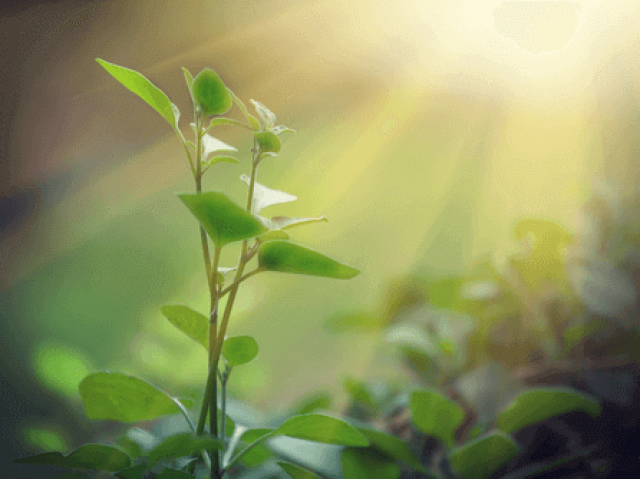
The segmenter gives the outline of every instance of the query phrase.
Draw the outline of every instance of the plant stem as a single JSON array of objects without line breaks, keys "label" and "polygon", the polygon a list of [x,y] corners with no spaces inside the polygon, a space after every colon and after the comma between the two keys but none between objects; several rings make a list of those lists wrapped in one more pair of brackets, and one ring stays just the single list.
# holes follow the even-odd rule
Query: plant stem
[{"label": "plant stem", "polygon": [[246,274],[240,278],[236,280],[228,287],[221,291],[220,296],[220,298],[224,297],[227,293],[229,293],[232,288],[235,287],[250,277],[258,273],[263,271],[262,269],[258,268],[257,269]]}]

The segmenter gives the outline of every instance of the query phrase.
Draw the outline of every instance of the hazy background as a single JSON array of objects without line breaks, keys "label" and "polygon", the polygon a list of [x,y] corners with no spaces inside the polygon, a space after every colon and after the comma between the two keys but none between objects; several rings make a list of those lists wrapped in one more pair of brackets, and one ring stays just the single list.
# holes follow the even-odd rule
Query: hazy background
[{"label": "hazy background", "polygon": [[[606,178],[630,189],[637,181],[638,114],[640,71],[640,5],[634,1],[517,2],[462,0],[336,1],[252,0],[171,2],[144,0],[133,2],[22,2],[0,6],[1,165],[0,170],[0,356],[2,368],[3,449],[8,458],[36,451],[46,429],[53,433],[48,447],[76,448],[95,428],[84,420],[76,384],[89,372],[106,369],[140,375],[174,394],[188,393],[204,383],[206,352],[174,330],[159,312],[163,304],[186,304],[205,313],[207,297],[197,225],[173,193],[194,189],[180,143],[163,118],[120,85],[94,61],[98,57],[139,71],[167,93],[182,112],[181,129],[189,135],[189,99],[181,66],[196,74],[204,67],[214,68],[241,99],[261,101],[298,134],[284,135],[280,157],[262,162],[259,182],[299,196],[297,202],[271,207],[270,215],[327,216],[330,221],[292,230],[292,239],[360,269],[363,273],[349,281],[270,274],[253,277],[241,291],[228,333],[254,335],[261,349],[257,361],[235,371],[230,384],[236,395],[264,410],[287,404],[317,389],[327,389],[343,402],[342,378],[385,378],[397,376],[395,363],[379,350],[383,340],[330,335],[323,330],[323,321],[339,313],[376,310],[391,279],[421,269],[439,275],[463,270],[479,253],[510,248],[513,222],[532,215],[558,221],[572,231],[572,219],[594,179]],[[241,203],[247,187],[237,178],[248,171],[250,140],[245,133],[224,127],[213,134],[239,148],[242,165],[219,165],[205,177],[205,189],[222,189]],[[234,266],[238,251],[227,247],[222,266]]]}]

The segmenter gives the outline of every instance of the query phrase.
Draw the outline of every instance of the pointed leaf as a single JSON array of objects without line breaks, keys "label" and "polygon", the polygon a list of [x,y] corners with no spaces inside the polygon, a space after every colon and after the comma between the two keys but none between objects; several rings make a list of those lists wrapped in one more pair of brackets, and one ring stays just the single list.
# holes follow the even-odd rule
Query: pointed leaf
[{"label": "pointed leaf", "polygon": [[216,164],[221,163],[230,163],[239,164],[240,162],[239,160],[233,157],[220,155],[221,156],[215,156],[210,158],[206,161],[202,161],[203,171]]},{"label": "pointed leaf", "polygon": [[[251,127],[242,122],[237,120],[224,117],[217,117],[212,119],[209,125],[206,130],[207,131],[216,126],[225,125],[229,125],[240,126],[246,128],[250,130],[253,129]],[[256,122],[257,125],[257,119]]]},{"label": "pointed leaf", "polygon": [[190,72],[185,68],[184,67],[182,68],[185,78],[192,101],[195,101],[194,98],[192,90],[193,86],[194,79]]},{"label": "pointed leaf", "polygon": [[399,466],[392,460],[372,449],[364,449],[346,448],[342,453],[341,461],[344,479],[399,479],[401,472]]},{"label": "pointed leaf", "polygon": [[292,408],[294,415],[301,415],[323,409],[330,409],[332,404],[332,397],[329,393],[323,392],[318,393],[313,393],[303,398]]},{"label": "pointed leaf", "polygon": [[295,438],[329,444],[334,444],[348,446],[360,446],[364,447],[369,446],[369,442],[364,435],[351,425],[342,420],[321,414],[311,413],[290,418],[274,431],[272,435],[283,435]]},{"label": "pointed leaf", "polygon": [[154,419],[166,415],[179,413],[180,409],[171,397],[154,386],[138,378],[119,373],[99,372],[88,376],[79,384],[79,389],[88,419],[112,420],[122,422],[134,422]]},{"label": "pointed leaf", "polygon": [[162,314],[175,326],[194,340],[202,345],[205,349],[209,350],[209,321],[207,317],[197,312],[186,306],[176,305],[168,305],[161,308]]},{"label": "pointed leaf", "polygon": [[272,129],[275,123],[276,118],[275,114],[266,107],[261,103],[254,100],[249,100],[254,106],[261,120],[262,124],[264,130],[268,130]]},{"label": "pointed leaf", "polygon": [[272,271],[296,274],[314,275],[339,279],[349,279],[359,274],[358,270],[338,262],[330,258],[312,250],[289,242],[281,241],[271,241],[261,245],[259,252],[259,263],[261,268],[267,271]]},{"label": "pointed leaf", "polygon": [[414,424],[423,432],[438,439],[451,448],[454,446],[454,433],[460,425],[464,417],[464,412],[462,408],[454,402],[449,400],[434,390],[421,390],[412,392],[411,401],[411,408]]},{"label": "pointed leaf", "polygon": [[461,479],[488,479],[520,453],[520,448],[513,438],[501,431],[494,431],[478,437],[453,451],[451,455],[450,462],[455,472],[457,472]]},{"label": "pointed leaf", "polygon": [[406,443],[397,437],[375,430],[367,428],[357,428],[371,443],[371,447],[381,452],[389,458],[395,461],[399,460],[403,461],[409,465],[414,469],[424,474],[426,471],[424,467],[411,451]]},{"label": "pointed leaf", "polygon": [[284,469],[285,472],[293,479],[320,479],[320,477],[314,473],[308,470],[293,464],[281,461],[278,461],[277,464]]},{"label": "pointed leaf", "polygon": [[183,433],[171,436],[165,439],[149,453],[148,457],[151,464],[156,464],[161,461],[169,461],[179,457],[186,457],[194,455],[203,450],[222,449],[223,447],[221,442],[215,439],[204,437],[197,437],[190,433]]},{"label": "pointed leaf", "polygon": [[222,353],[228,363],[229,367],[233,367],[247,363],[253,360],[258,353],[258,346],[254,338],[247,336],[239,336],[235,337],[226,338],[223,343],[222,349]]},{"label": "pointed leaf", "polygon": [[195,99],[196,106],[205,117],[224,114],[232,108],[233,101],[227,89],[222,80],[217,73],[210,69],[206,68],[199,73],[194,80],[192,87],[193,95]]},{"label": "pointed leaf", "polygon": [[206,133],[202,138],[203,150],[205,160],[211,153],[219,151],[238,151],[235,147],[231,146],[220,140]]},{"label": "pointed leaf", "polygon": [[178,194],[180,198],[199,221],[216,246],[221,247],[227,244],[261,235],[269,231],[255,217],[234,203],[223,194],[215,192],[196,194]]},{"label": "pointed leaf", "polygon": [[172,127],[177,128],[177,123],[178,119],[176,115],[177,108],[174,107],[166,94],[159,89],[140,73],[136,71],[107,62],[98,58],[95,60],[112,75],[117,80],[128,89],[137,95],[153,108],[168,121]]},{"label": "pointed leaf", "polygon": [[296,133],[296,131],[283,125],[278,125],[280,126],[274,126],[272,129],[273,133],[277,135],[281,135],[280,134],[285,132]]},{"label": "pointed leaf", "polygon": [[[266,187],[256,181],[254,184],[253,213],[258,214],[265,208],[272,205],[290,202],[297,200],[296,196],[277,190]],[[250,185],[250,179],[247,175],[243,174],[240,178],[245,184]]]},{"label": "pointed leaf", "polygon": [[526,390],[515,398],[498,416],[497,425],[501,430],[511,433],[522,429],[530,425],[539,423],[551,417],[573,411],[583,411],[594,417],[599,415],[602,407],[596,399],[584,393],[561,387],[544,387]]},{"label": "pointed leaf", "polygon": [[260,147],[261,152],[271,152],[278,153],[281,148],[281,142],[277,135],[270,131],[264,131],[262,132],[255,132],[254,136]]},{"label": "pointed leaf", "polygon": [[230,95],[235,103],[242,112],[245,117],[253,130],[260,130],[260,123],[256,118],[249,114],[247,109],[243,102],[237,97],[233,91],[228,90]]},{"label": "pointed leaf", "polygon": [[131,459],[125,453],[114,447],[98,444],[85,444],[66,456],[58,452],[51,452],[13,460],[14,463],[47,465],[83,469],[91,469],[109,471],[116,471],[131,466]]},{"label": "pointed leaf", "polygon": [[318,218],[292,218],[284,216],[271,217],[270,224],[271,229],[280,229],[282,230],[307,224],[318,222],[328,222],[328,220],[325,216]]}]

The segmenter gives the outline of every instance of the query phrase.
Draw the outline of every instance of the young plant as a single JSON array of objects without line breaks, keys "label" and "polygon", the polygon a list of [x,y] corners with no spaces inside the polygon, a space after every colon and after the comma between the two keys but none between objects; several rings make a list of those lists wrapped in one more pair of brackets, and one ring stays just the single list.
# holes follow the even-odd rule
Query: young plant
[{"label": "young plant", "polygon": [[[322,414],[312,413],[293,416],[276,428],[251,429],[244,432],[239,440],[228,441],[235,425],[226,414],[226,386],[233,368],[252,361],[259,351],[256,341],[248,336],[230,337],[225,335],[239,288],[249,277],[269,271],[344,279],[355,277],[359,271],[312,250],[289,241],[288,229],[327,219],[321,218],[264,217],[261,212],[269,206],[296,200],[295,196],[262,185],[256,181],[259,166],[265,158],[277,156],[281,148],[280,134],[294,131],[275,122],[276,116],[261,103],[252,100],[258,118],[251,115],[243,103],[212,69],[204,69],[194,78],[188,70],[182,69],[194,106],[193,141],[186,140],[178,126],[180,112],[164,93],[138,72],[98,59],[98,63],[117,80],[151,106],[171,125],[183,147],[194,181],[195,193],[182,193],[177,196],[198,221],[204,266],[209,290],[210,308],[206,316],[185,306],[171,305],[162,307],[162,314],[175,326],[208,350],[209,372],[197,423],[191,419],[187,408],[190,404],[169,395],[141,379],[119,373],[99,372],[86,377],[78,386],[88,418],[126,422],[147,421],[169,414],[182,413],[191,431],[170,437],[157,445],[134,465],[130,457],[119,449],[107,445],[87,444],[66,456],[55,452],[18,459],[15,462],[107,471],[121,478],[141,478],[161,467],[161,463],[182,464],[181,470],[166,467],[156,478],[195,477],[197,463],[205,463],[211,478],[220,479],[229,475],[229,471],[245,454],[272,436],[285,436],[350,447],[364,447],[370,444],[366,436],[347,422]],[[203,175],[219,163],[241,163],[230,153],[238,150],[209,135],[210,130],[223,125],[243,128],[252,137],[250,173],[239,178],[249,187],[244,209],[219,191],[203,191]],[[223,247],[240,242],[240,254],[236,267],[221,267],[220,260]],[[223,117],[234,105],[240,109],[245,121]],[[297,466],[281,463],[284,470],[295,477],[302,475]],[[219,303],[224,296],[228,296],[224,310],[220,312]],[[226,278],[233,270],[236,276],[227,284]],[[219,386],[221,390],[220,412],[217,403]],[[240,450],[235,450],[238,443],[246,445]],[[207,415],[210,428],[206,432]]]}]

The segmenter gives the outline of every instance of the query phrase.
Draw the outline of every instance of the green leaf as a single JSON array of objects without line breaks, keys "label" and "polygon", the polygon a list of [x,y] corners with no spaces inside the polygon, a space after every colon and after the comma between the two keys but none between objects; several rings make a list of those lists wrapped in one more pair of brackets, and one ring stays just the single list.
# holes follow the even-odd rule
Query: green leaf
[{"label": "green leaf", "polygon": [[411,408],[414,424],[423,432],[438,439],[451,448],[454,446],[454,436],[455,432],[460,425],[464,417],[464,412],[462,408],[454,402],[449,400],[434,390],[422,390],[418,391],[414,391],[411,396]]},{"label": "green leaf", "polygon": [[[256,181],[254,183],[253,204],[252,209],[255,214],[260,213],[265,208],[272,205],[295,201],[297,197],[293,195],[266,187]],[[250,178],[244,174],[239,178],[249,186],[250,184]]]},{"label": "green leaf", "polygon": [[243,433],[240,440],[246,443],[250,443],[254,442],[259,439],[265,439],[273,434],[274,429],[268,428],[256,428],[252,429],[249,429]]},{"label": "green leaf", "polygon": [[400,460],[406,463],[416,470],[423,474],[427,473],[424,467],[420,462],[413,454],[406,443],[395,436],[391,435],[375,430],[367,428],[357,428],[371,443],[371,447],[386,455],[389,458],[395,461]]},{"label": "green leaf", "polygon": [[155,419],[162,416],[181,412],[174,399],[152,385],[138,378],[119,373],[99,372],[88,376],[79,384],[79,390],[85,409],[88,418],[124,422],[135,422]]},{"label": "green leaf", "polygon": [[373,397],[367,388],[365,384],[353,378],[346,378],[343,383],[344,388],[348,395],[354,403],[360,402],[365,404],[371,408],[375,408],[375,401]]},{"label": "green leaf", "polygon": [[229,156],[219,155],[221,156],[214,156],[205,161],[202,162],[203,172],[210,167],[216,164],[221,163],[229,163],[238,164],[241,162],[236,158]]},{"label": "green leaf", "polygon": [[146,464],[141,464],[134,466],[130,467],[120,470],[114,476],[120,479],[144,479],[144,474],[150,467]]},{"label": "green leaf", "polygon": [[[232,436],[234,432],[235,428],[235,423],[231,417],[227,414],[225,420],[225,435],[228,436]],[[217,415],[219,423],[220,425],[221,417],[222,413],[220,409],[218,409],[218,413]]]},{"label": "green leaf", "polygon": [[171,436],[165,439],[149,453],[148,457],[151,464],[156,464],[161,461],[169,461],[179,457],[186,457],[194,455],[204,450],[219,449],[223,449],[222,443],[215,439],[204,437],[197,437],[190,433],[183,433]]},{"label": "green leaf", "polygon": [[155,476],[155,479],[193,479],[195,476],[183,471],[178,470],[165,467],[161,473]]},{"label": "green leaf", "polygon": [[295,438],[329,444],[334,444],[348,446],[359,446],[364,447],[369,446],[369,442],[364,435],[351,425],[342,420],[321,414],[311,413],[292,417],[286,421],[272,433],[275,435],[283,435]]},{"label": "green leaf", "polygon": [[289,235],[283,231],[277,230],[272,230],[258,237],[259,242],[262,243],[269,241],[280,240],[289,240]]},{"label": "green leaf", "polygon": [[284,469],[285,472],[293,479],[320,479],[320,477],[312,472],[308,470],[293,464],[281,461],[278,461],[277,464]]},{"label": "green leaf", "polygon": [[280,126],[273,126],[272,130],[274,134],[279,135],[282,133],[288,132],[292,133],[296,133],[296,131],[283,125],[278,125]]},{"label": "green leaf", "polygon": [[215,192],[207,192],[198,194],[179,194],[178,196],[199,221],[216,246],[221,247],[227,244],[261,235],[268,231],[258,219],[234,203],[223,194]]},{"label": "green leaf", "polygon": [[259,252],[259,262],[260,266],[263,270],[297,274],[320,276],[341,279],[349,279],[359,274],[358,270],[338,262],[330,258],[312,250],[289,242],[281,241],[271,241],[261,245]]},{"label": "green leaf", "polygon": [[281,142],[277,135],[270,131],[265,131],[261,132],[254,132],[254,136],[262,152],[269,152],[278,153],[281,148]]},{"label": "green leaf", "polygon": [[114,447],[97,444],[85,444],[66,456],[58,452],[51,452],[13,460],[13,463],[47,465],[83,469],[91,469],[109,471],[116,471],[131,466],[131,459],[125,453]]},{"label": "green leaf", "polygon": [[303,398],[292,408],[294,415],[300,415],[305,414],[319,410],[324,409],[326,410],[331,408],[332,404],[332,397],[329,393],[323,392],[313,393]]},{"label": "green leaf", "polygon": [[141,74],[136,71],[107,62],[98,58],[95,60],[103,67],[117,80],[128,89],[137,95],[164,117],[174,129],[177,129],[177,124],[179,115],[176,115],[177,109],[171,102],[165,93],[160,90]]},{"label": "green leaf", "polygon": [[[242,122],[237,120],[224,117],[217,117],[212,119],[209,125],[206,130],[207,131],[216,126],[226,125],[230,125],[239,126],[252,130],[251,127]],[[257,125],[257,119],[256,122]],[[259,124],[258,127],[259,129]]]},{"label": "green leaf", "polygon": [[254,338],[247,336],[239,336],[235,337],[226,338],[223,343],[222,349],[222,353],[228,363],[229,367],[233,367],[248,363],[254,359],[258,353],[258,346]]},{"label": "green leaf", "polygon": [[594,417],[599,415],[602,407],[596,399],[584,393],[578,392],[569,388],[557,387],[545,387],[526,390],[515,398],[499,415],[497,419],[497,425],[501,430],[512,433],[533,424],[539,423],[551,417],[574,411],[582,411]]},{"label": "green leaf", "polygon": [[186,306],[176,305],[168,305],[161,308],[162,314],[175,326],[191,338],[202,345],[205,349],[209,350],[209,321],[207,317],[197,312]]},{"label": "green leaf", "polygon": [[458,474],[461,479],[488,479],[511,460],[519,454],[520,448],[513,438],[501,431],[494,431],[479,437],[454,450],[451,455],[450,460],[451,465]]},{"label": "green leaf", "polygon": [[243,102],[236,96],[234,92],[228,89],[228,91],[234,102],[242,112],[245,117],[253,130],[260,130],[260,126],[259,122],[256,118],[249,114],[247,109]]},{"label": "green leaf", "polygon": [[318,218],[292,218],[284,216],[276,216],[268,220],[270,229],[278,229],[282,230],[313,223],[320,222],[328,222],[328,220],[325,216]]},{"label": "green leaf", "polygon": [[342,453],[342,467],[344,479],[399,479],[401,472],[399,466],[393,461],[371,449],[362,449],[346,448]]},{"label": "green leaf", "polygon": [[185,78],[185,80],[187,84],[190,95],[190,96],[195,103],[193,92],[192,90],[193,86],[194,79],[190,72],[185,68],[184,67],[182,68]]},{"label": "green leaf", "polygon": [[208,68],[201,71],[194,80],[192,87],[193,95],[195,99],[196,108],[206,117],[214,115],[220,115],[229,111],[233,104],[233,102],[228,90],[221,79],[216,72]]}]

